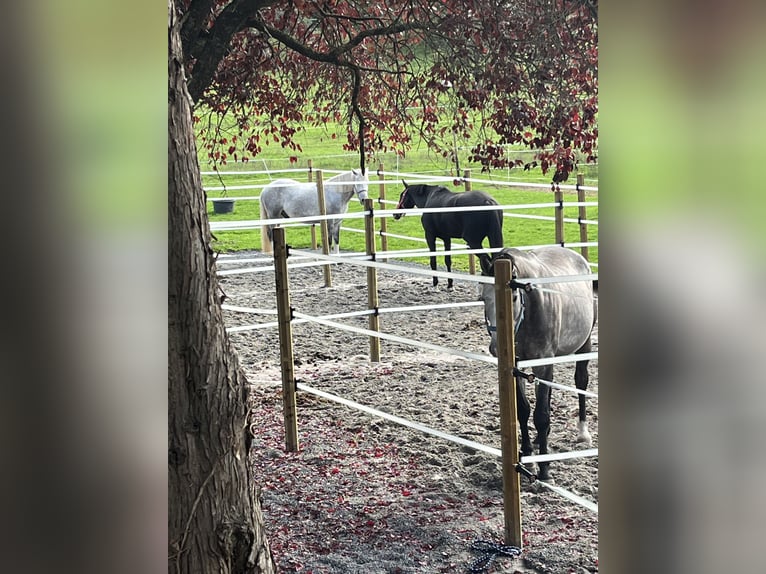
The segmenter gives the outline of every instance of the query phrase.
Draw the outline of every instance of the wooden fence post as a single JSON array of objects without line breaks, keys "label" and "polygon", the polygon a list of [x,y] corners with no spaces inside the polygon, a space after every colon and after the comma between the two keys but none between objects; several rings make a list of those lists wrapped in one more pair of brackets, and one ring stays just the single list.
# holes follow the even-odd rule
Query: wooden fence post
[{"label": "wooden fence post", "polygon": [[[584,243],[588,242],[588,230],[587,223],[583,223],[587,218],[586,206],[579,206],[580,232],[580,241]],[[582,188],[584,184],[584,173],[577,173],[577,190],[578,202],[585,202],[586,198],[585,190]],[[580,248],[582,256],[587,260],[589,260],[589,251],[587,245]]]},{"label": "wooden fence post", "polygon": [[[318,247],[316,233],[316,224],[311,224],[310,228],[311,236],[311,245],[313,250],[316,250]],[[307,180],[309,183],[313,182],[313,163],[311,159],[307,160],[308,169]]]},{"label": "wooden fence post", "polygon": [[285,228],[278,227],[273,230],[275,277],[276,286],[281,369],[282,377],[283,405],[283,412],[285,432],[285,447],[288,452],[298,451],[299,445],[297,426],[297,415],[291,321],[291,310],[289,290],[289,282],[287,266],[287,249],[285,241]]},{"label": "wooden fence post", "polygon": [[[326,209],[324,189],[323,170],[316,170],[316,175],[317,191],[319,207],[319,212],[322,216],[326,215]],[[329,256],[329,240],[328,223],[327,219],[322,219],[320,223],[322,246],[322,253]],[[326,263],[323,267],[325,283],[325,287],[332,287],[332,278],[330,265]]]},{"label": "wooden fence post", "polygon": [[[262,253],[266,254],[273,253],[273,240],[269,240],[267,228],[265,225],[261,225],[260,232],[261,230],[261,249]],[[260,215],[261,219],[266,219],[267,216],[262,204],[261,196],[259,194],[258,204],[259,202]],[[261,192],[262,196],[263,189],[262,187]]]},{"label": "wooden fence post", "polygon": [[[387,218],[381,216],[380,221],[381,249],[384,253],[388,251],[387,226]],[[381,183],[379,185],[379,198],[378,202],[381,210],[386,208],[384,201],[386,200],[386,188],[385,184]],[[384,172],[384,166],[383,162],[379,162],[378,168],[379,178],[382,183],[385,179]],[[387,258],[382,258],[381,261],[386,262]]]},{"label": "wooden fence post", "polygon": [[[463,174],[464,180],[464,188],[466,192],[472,191],[472,184],[470,180],[471,174],[471,169],[465,169]],[[475,275],[476,271],[475,259],[475,255],[469,253],[469,274]]]},{"label": "wooden fence post", "polygon": [[502,259],[495,262],[495,281],[494,285],[496,306],[497,347],[501,439],[505,533],[505,543],[522,548],[520,485],[520,476],[516,468],[519,463],[519,450],[516,396],[516,382],[514,373],[515,359],[515,348],[512,297],[512,292],[509,284],[511,280],[511,261]]},{"label": "wooden fence post", "polygon": [[[367,275],[368,309],[376,311],[374,314],[369,315],[369,329],[376,332],[380,332],[380,318],[378,312],[379,301],[378,294],[377,269],[373,267],[367,267]],[[375,258],[375,225],[373,207],[373,201],[370,197],[364,200],[364,209],[369,213],[365,218],[365,234],[366,252],[374,262]],[[380,338],[375,336],[370,336],[369,340],[370,348],[370,362],[380,362]]]},{"label": "wooden fence post", "polygon": [[558,184],[552,184],[552,189],[554,192],[554,202],[558,205],[554,208],[555,222],[555,243],[562,246],[564,245],[563,207],[563,194]]}]

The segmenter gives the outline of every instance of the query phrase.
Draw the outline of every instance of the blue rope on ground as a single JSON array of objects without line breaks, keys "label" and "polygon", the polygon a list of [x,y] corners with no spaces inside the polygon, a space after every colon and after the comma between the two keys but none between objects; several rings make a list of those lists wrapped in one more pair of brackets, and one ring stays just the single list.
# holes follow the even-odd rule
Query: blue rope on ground
[{"label": "blue rope on ground", "polygon": [[498,556],[506,556],[513,557],[521,555],[521,548],[514,546],[509,546],[484,540],[476,540],[471,543],[470,549],[481,554],[479,558],[472,562],[468,567],[469,574],[482,574],[487,572],[492,564]]}]

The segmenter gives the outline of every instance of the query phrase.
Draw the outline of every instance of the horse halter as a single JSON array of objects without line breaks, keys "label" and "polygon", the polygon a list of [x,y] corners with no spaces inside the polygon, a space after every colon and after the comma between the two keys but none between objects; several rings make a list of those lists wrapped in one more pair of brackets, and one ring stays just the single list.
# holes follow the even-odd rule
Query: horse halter
[{"label": "horse halter", "polygon": [[525,292],[529,289],[530,285],[528,284],[519,284],[517,280],[518,279],[516,264],[512,264],[512,276],[510,284],[513,293],[518,292],[520,309],[518,318],[518,322],[515,322],[514,333],[515,335],[517,333],[524,319],[525,315],[526,302],[525,297]]},{"label": "horse halter", "polygon": [[[531,285],[527,283],[519,283],[517,280],[518,277],[516,265],[512,263],[512,277],[509,285],[515,295],[518,290],[520,309],[518,317],[518,321],[516,321],[516,317],[514,317],[514,334],[517,334],[520,327],[525,317],[526,300],[525,296],[525,292],[531,289]],[[491,325],[487,319],[486,321],[486,325],[488,333],[491,336],[493,332],[497,331],[497,325]]]},{"label": "horse halter", "polygon": [[396,209],[403,209],[404,207],[403,208],[404,201],[407,196],[407,189],[405,188],[406,189],[402,192],[398,203]]},{"label": "horse halter", "polygon": [[[402,209],[407,209],[403,207],[404,201],[407,195],[407,188],[405,188],[405,190],[401,193],[398,204],[397,204],[396,208],[397,210]],[[396,220],[398,220],[405,215],[402,213],[398,213],[398,214],[394,214],[393,217]]]},{"label": "horse halter", "polygon": [[353,185],[352,190],[362,204],[364,203],[364,199],[359,196],[363,192],[368,193],[368,189],[366,189],[368,182],[355,180]]}]

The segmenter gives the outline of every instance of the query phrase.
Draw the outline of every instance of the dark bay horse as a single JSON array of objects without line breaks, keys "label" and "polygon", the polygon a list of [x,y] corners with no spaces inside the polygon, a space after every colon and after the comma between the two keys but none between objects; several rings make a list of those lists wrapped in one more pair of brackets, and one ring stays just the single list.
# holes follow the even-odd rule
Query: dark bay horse
[{"label": "dark bay horse", "polygon": [[[463,238],[471,249],[481,249],[484,237],[488,238],[490,247],[499,248],[503,246],[503,238],[502,234],[503,216],[500,210],[437,213],[427,213],[420,216],[429,250],[435,253],[437,237],[442,240],[446,251],[451,250],[451,238]],[[482,206],[487,205],[498,205],[497,201],[486,193],[479,191],[471,191],[455,193],[442,186],[422,185],[408,185],[404,182],[405,190],[401,193],[397,209]],[[487,254],[478,254],[483,267],[489,264],[490,258]],[[451,272],[451,255],[444,255],[447,271]],[[430,256],[430,268],[435,271],[437,266],[436,257]],[[448,278],[448,290],[453,288],[453,278]],[[438,278],[433,276],[433,287],[438,286]],[[398,220],[404,214],[396,214],[393,218]]]},{"label": "dark bay horse", "polygon": [[[536,285],[529,282],[527,288],[517,287],[513,289],[514,326],[517,361],[591,352],[591,332],[596,322],[596,304],[591,280]],[[535,278],[590,274],[591,270],[586,260],[577,252],[558,246],[549,246],[529,251],[507,248],[495,255],[490,266],[483,266],[483,275],[494,275],[494,264],[499,258],[510,259],[512,266],[512,277],[523,284],[525,278]],[[540,454],[548,454],[548,436],[550,428],[550,408],[551,386],[538,382],[534,412],[534,424],[538,433],[537,440]],[[526,396],[525,379],[516,377],[518,417],[521,429],[521,455],[531,455],[533,450],[529,435],[528,424],[530,404]],[[487,327],[491,340],[489,352],[497,357],[495,294],[493,284],[479,284],[479,298],[484,301]],[[579,394],[578,442],[591,443],[586,417],[586,396]],[[577,389],[586,390],[588,383],[587,359],[576,363],[574,379]],[[532,367],[534,376],[552,382],[553,365]],[[549,478],[549,462],[539,462],[539,477],[542,481]]]}]

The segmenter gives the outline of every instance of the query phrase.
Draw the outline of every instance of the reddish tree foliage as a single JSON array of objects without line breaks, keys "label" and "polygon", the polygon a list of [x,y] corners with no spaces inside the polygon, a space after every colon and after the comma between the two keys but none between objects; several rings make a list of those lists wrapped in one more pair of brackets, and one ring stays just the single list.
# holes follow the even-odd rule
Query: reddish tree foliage
[{"label": "reddish tree foliage", "polygon": [[305,125],[326,125],[340,120],[348,126],[344,148],[361,152],[362,164],[374,151],[407,151],[413,133],[424,138],[432,148],[449,157],[456,141],[471,143],[471,158],[489,169],[522,164],[506,155],[506,144],[521,144],[535,151],[543,172],[554,169],[553,181],[563,181],[575,166],[576,158],[595,161],[597,137],[597,0],[442,0],[438,2],[417,0],[189,0],[180,6],[186,18],[182,35],[191,77],[189,87],[199,113],[212,111],[211,128],[220,124],[221,114],[235,119],[236,130],[225,138],[220,130],[206,128],[206,145],[215,160],[225,162],[229,157],[243,161],[258,154],[266,141],[299,152],[295,132]]}]

